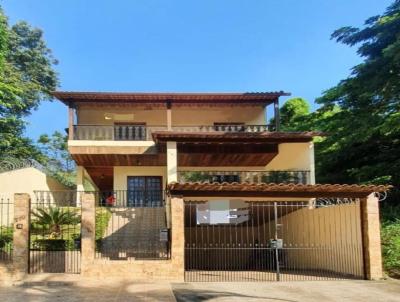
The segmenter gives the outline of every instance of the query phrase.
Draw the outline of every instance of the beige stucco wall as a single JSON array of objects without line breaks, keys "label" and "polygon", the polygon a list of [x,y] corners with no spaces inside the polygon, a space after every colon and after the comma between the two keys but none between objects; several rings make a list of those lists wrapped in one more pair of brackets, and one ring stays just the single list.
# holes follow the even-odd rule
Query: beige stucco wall
[{"label": "beige stucco wall", "polygon": [[[314,209],[304,208],[291,213],[278,219],[278,223],[282,225],[278,232],[278,237],[283,239],[284,247],[289,248],[293,248],[293,250],[287,251],[286,260],[290,267],[295,267],[301,269],[309,269],[336,272],[356,276],[363,277],[363,264],[361,231],[360,208],[359,202],[355,203],[347,204]],[[272,229],[275,222],[271,222]]]},{"label": "beige stucco wall", "polygon": [[[41,171],[33,167],[29,167],[6,172],[0,173],[0,201],[8,199],[10,204],[9,206],[2,206],[3,210],[0,217],[0,224],[6,224],[10,217],[13,218],[13,213],[14,193],[28,193],[31,197],[32,201],[35,198],[34,191],[54,191],[67,190],[69,189]],[[4,210],[7,209],[8,213]]]},{"label": "beige stucco wall", "polygon": [[[216,122],[243,122],[249,124],[264,125],[266,122],[265,115],[265,111],[263,107],[255,106],[240,106],[236,107],[230,106],[224,107],[193,107],[187,108],[183,107],[177,108],[172,108],[172,126],[195,125],[212,125]],[[140,109],[132,107],[132,109],[126,108],[109,108],[105,107],[101,108],[91,108],[85,107],[77,110],[78,124],[97,125],[111,125],[115,122],[132,122],[139,123],[143,122],[150,126],[165,126],[167,123],[167,109]],[[116,118],[106,120],[104,116],[105,113],[113,115]],[[132,114],[132,118],[127,118],[127,115]]]},{"label": "beige stucco wall", "polygon": [[32,167],[0,173],[0,192],[5,193],[27,193],[33,196],[33,191],[38,190],[47,191],[68,190],[68,188],[61,184],[53,178],[47,175],[41,171]]},{"label": "beige stucco wall", "polygon": [[166,184],[167,174],[167,170],[166,166],[114,166],[114,190],[127,190],[127,176],[162,176],[162,185]]},{"label": "beige stucco wall", "polygon": [[[278,150],[279,152],[273,160],[265,166],[254,167],[235,167],[235,171],[267,170],[310,170],[313,163],[313,143],[282,143],[278,145]],[[229,167],[182,167],[178,169],[181,171],[195,170],[193,171],[206,169],[212,171],[228,171],[233,169]]]},{"label": "beige stucco wall", "polygon": [[314,147],[312,142],[310,143],[285,143],[279,144],[278,148],[279,152],[273,160],[265,166],[254,167],[178,167],[178,171],[251,171],[264,170],[268,171],[279,170],[287,170],[310,171],[310,180],[313,185],[315,183],[314,152]]},{"label": "beige stucco wall", "polygon": [[283,143],[278,146],[279,153],[271,162],[267,164],[266,169],[269,170],[310,170],[311,163],[310,150],[310,143]]}]

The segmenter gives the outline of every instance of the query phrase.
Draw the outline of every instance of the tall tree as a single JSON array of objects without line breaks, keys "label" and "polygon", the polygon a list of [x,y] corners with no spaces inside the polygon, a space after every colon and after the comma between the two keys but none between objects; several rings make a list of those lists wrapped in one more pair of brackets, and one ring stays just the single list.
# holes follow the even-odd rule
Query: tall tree
[{"label": "tall tree", "polygon": [[0,8],[0,157],[40,157],[40,153],[29,139],[23,136],[26,123],[24,119],[32,110],[37,108],[39,104],[42,100],[51,99],[49,92],[55,89],[58,83],[57,75],[54,69],[54,65],[58,63],[53,57],[50,49],[47,48],[43,38],[43,32],[39,29],[30,27],[26,22],[20,22],[11,27],[8,24],[7,19],[1,7]]},{"label": "tall tree", "polygon": [[310,113],[310,105],[305,99],[301,98],[292,98],[287,100],[280,109],[280,118],[281,126],[282,130],[290,131],[297,130],[301,128],[301,124],[306,116]]},{"label": "tall tree", "polygon": [[358,54],[365,60],[360,64],[354,67],[350,76],[342,81],[336,86],[328,90],[317,101],[322,107],[306,118],[312,128],[327,132],[328,137],[317,146],[317,167],[320,181],[360,183],[390,183],[400,185],[400,32],[400,1],[396,0],[387,9],[384,14],[372,17],[367,20],[362,28],[344,27],[335,31],[332,36],[337,42],[352,46],[358,45]]}]

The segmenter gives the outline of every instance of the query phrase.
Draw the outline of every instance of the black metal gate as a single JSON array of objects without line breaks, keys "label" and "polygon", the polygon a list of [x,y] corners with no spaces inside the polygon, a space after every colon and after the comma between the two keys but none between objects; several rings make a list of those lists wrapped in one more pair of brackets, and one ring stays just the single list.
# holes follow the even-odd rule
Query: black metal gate
[{"label": "black metal gate", "polygon": [[30,232],[29,265],[29,273],[80,273],[81,261],[81,212],[79,192],[73,191],[36,191],[31,204],[30,216],[31,220]]},{"label": "black metal gate", "polygon": [[346,199],[275,202],[250,202],[237,200],[205,202],[185,202],[185,281],[274,281],[307,280],[364,279],[359,201]]},{"label": "black metal gate", "polygon": [[[122,190],[103,192],[97,192],[96,197],[97,201],[96,208],[96,258],[101,258],[111,260],[165,260],[170,259],[170,244],[169,231],[167,227],[166,213],[166,209],[164,201],[164,192],[159,188],[160,182],[158,177],[150,177],[145,180],[141,177],[131,177],[132,182],[128,182],[129,187],[133,190]],[[147,183],[145,187],[140,186]]]}]

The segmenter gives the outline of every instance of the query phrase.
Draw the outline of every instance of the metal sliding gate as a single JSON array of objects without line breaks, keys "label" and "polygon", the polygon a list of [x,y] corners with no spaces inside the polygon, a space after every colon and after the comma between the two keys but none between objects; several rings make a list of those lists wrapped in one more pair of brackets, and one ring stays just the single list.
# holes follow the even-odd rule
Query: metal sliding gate
[{"label": "metal sliding gate", "polygon": [[61,191],[57,192],[41,191],[36,191],[33,199],[31,203],[30,216],[31,221],[30,232],[29,261],[29,273],[80,273],[81,261],[81,212],[79,192],[73,191]]},{"label": "metal sliding gate", "polygon": [[221,201],[207,202],[185,202],[185,280],[191,282],[202,281],[274,281],[309,280],[364,279],[359,201],[347,199],[326,199],[310,201],[243,202],[229,207],[211,205]]}]

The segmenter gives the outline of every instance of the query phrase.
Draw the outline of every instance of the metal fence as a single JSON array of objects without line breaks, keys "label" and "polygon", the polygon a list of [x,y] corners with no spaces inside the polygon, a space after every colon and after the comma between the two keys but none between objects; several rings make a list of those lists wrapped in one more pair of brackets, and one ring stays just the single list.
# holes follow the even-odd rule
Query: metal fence
[{"label": "metal fence", "polygon": [[13,221],[14,207],[13,196],[9,194],[0,194],[0,262],[9,262],[12,260],[13,240]]},{"label": "metal fence", "polygon": [[165,200],[165,191],[161,190],[143,189],[136,189],[134,190],[121,190],[101,191],[93,192],[96,196],[97,201],[99,206],[108,207],[163,207]]},{"label": "metal fence", "polygon": [[233,183],[231,182],[246,183],[293,183],[310,184],[310,171],[276,171],[254,170],[252,171],[178,171],[178,181],[181,182],[220,182],[218,183],[226,182]]},{"label": "metal fence", "polygon": [[313,280],[361,279],[364,277],[359,201],[347,200],[347,202],[335,203],[312,203],[307,201],[273,202],[247,202],[233,201],[225,210],[220,201],[219,207],[215,207],[209,202],[188,202],[185,206],[185,281],[207,281],[280,281]]},{"label": "metal fence", "polygon": [[96,192],[96,232],[95,236],[96,240],[96,257],[105,259],[116,260],[127,260],[140,259],[144,260],[157,259],[161,260],[170,258],[170,237],[166,219],[167,214],[164,199],[164,192],[161,190],[141,190],[130,191],[121,190],[117,191]]},{"label": "metal fence", "polygon": [[80,192],[74,191],[36,191],[31,201],[30,217],[31,221],[30,231],[29,264],[29,273],[80,273],[81,257],[81,219]]}]

